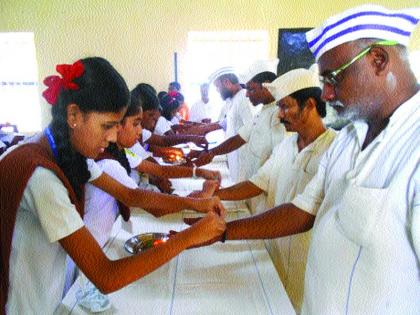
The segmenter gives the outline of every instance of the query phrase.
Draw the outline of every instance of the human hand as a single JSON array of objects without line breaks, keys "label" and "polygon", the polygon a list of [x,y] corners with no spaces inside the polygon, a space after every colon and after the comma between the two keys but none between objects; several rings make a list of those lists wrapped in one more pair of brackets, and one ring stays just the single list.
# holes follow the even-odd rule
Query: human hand
[{"label": "human hand", "polygon": [[219,216],[213,212],[209,212],[205,217],[198,219],[192,226],[180,233],[188,233],[191,238],[191,243],[189,248],[198,247],[212,244],[213,243],[222,239],[222,236],[226,228],[226,224],[223,218]]},{"label": "human hand", "polygon": [[214,154],[210,151],[202,151],[201,153],[193,162],[195,165],[200,166],[205,165],[211,163],[214,157]]},{"label": "human hand", "polygon": [[212,180],[206,180],[203,184],[203,189],[200,191],[194,191],[188,195],[188,197],[195,198],[209,198],[213,196],[214,192],[218,190],[219,186],[219,185],[218,181]]},{"label": "human hand", "polygon": [[222,179],[219,171],[215,171],[203,169],[197,169],[197,175],[208,180],[215,180],[220,184]]},{"label": "human hand", "polygon": [[172,183],[166,178],[158,177],[154,176],[150,176],[149,181],[152,184],[158,187],[161,191],[161,192],[171,194],[173,191],[172,187]]},{"label": "human hand", "polygon": [[208,147],[208,143],[207,139],[203,136],[191,136],[191,137],[190,141],[194,143],[196,145],[205,149],[209,148]]},{"label": "human hand", "polygon": [[201,150],[190,150],[190,151],[186,157],[186,158],[190,160],[193,159],[197,158],[202,152]]},{"label": "human hand", "polygon": [[194,200],[193,209],[197,210],[199,212],[205,212],[203,213],[210,212],[214,212],[224,218],[226,213],[226,211],[224,207],[219,198],[220,197],[213,197],[209,198],[199,199]]}]

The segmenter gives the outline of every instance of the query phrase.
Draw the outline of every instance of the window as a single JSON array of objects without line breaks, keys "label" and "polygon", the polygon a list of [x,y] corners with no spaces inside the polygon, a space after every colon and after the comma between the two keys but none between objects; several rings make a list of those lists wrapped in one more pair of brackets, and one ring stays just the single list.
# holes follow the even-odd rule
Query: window
[{"label": "window", "polygon": [[38,84],[37,80],[38,76],[34,40],[33,33],[0,33],[0,123],[10,123],[18,126],[19,132],[35,132],[41,130],[41,117],[38,90]]},{"label": "window", "polygon": [[[264,60],[268,58],[269,42],[269,36],[267,31],[232,31],[210,32],[194,32],[188,32],[188,43],[186,56],[184,82],[185,89],[183,88],[187,99],[194,100],[200,98],[200,84],[208,81],[210,75],[222,67],[232,67],[240,74],[246,71],[250,64],[257,60]],[[215,97],[220,98],[213,87],[210,87],[210,98]]]}]

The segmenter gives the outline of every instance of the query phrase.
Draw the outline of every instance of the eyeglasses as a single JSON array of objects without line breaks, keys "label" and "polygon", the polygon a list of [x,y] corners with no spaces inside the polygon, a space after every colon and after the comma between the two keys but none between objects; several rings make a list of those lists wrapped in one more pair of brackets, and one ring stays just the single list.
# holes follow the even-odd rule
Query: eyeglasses
[{"label": "eyeglasses", "polygon": [[398,42],[397,41],[389,40],[382,40],[384,41],[380,41],[376,42],[362,50],[362,51],[351,60],[338,68],[336,70],[328,72],[320,77],[320,82],[323,84],[329,84],[333,86],[337,85],[339,81],[338,76],[341,73],[351,65],[369,53],[372,48],[376,46],[394,46],[398,44]]}]

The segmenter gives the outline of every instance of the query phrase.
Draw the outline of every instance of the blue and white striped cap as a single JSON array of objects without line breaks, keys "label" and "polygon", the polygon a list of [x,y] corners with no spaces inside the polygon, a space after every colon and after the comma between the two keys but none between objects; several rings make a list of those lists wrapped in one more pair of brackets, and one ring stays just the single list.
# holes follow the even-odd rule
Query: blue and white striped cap
[{"label": "blue and white striped cap", "polygon": [[350,41],[365,38],[374,38],[388,40],[396,40],[400,45],[408,46],[410,36],[420,18],[420,8],[416,8],[396,10],[391,10],[381,6],[375,5],[363,5],[348,10],[335,16],[329,18],[320,26],[306,33],[306,37],[309,48],[317,61],[326,52],[337,46]]}]

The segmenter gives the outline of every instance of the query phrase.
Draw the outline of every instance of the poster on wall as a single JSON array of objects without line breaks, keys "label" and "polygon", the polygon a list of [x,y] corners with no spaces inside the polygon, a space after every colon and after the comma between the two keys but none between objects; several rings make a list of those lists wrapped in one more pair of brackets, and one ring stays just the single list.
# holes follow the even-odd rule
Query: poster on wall
[{"label": "poster on wall", "polygon": [[293,69],[300,68],[309,68],[315,61],[315,60],[307,45],[305,33],[313,28],[279,28],[278,51],[278,57],[279,61],[277,69],[277,75],[283,74]]}]

